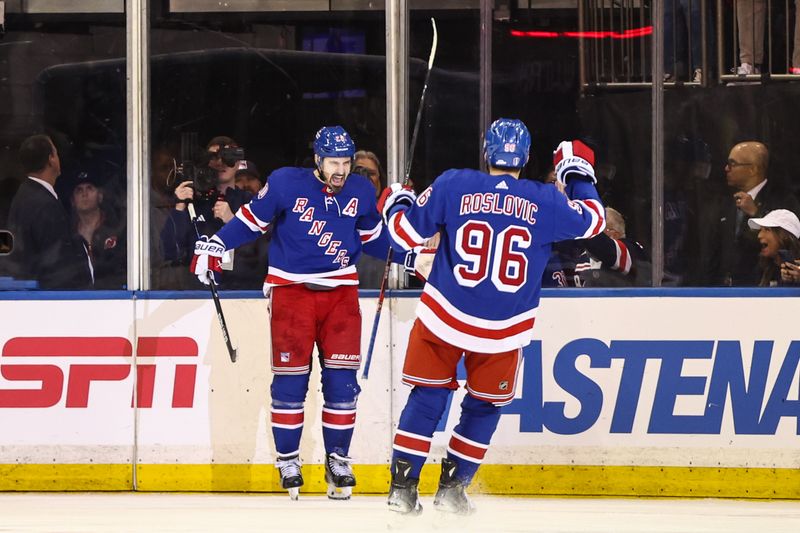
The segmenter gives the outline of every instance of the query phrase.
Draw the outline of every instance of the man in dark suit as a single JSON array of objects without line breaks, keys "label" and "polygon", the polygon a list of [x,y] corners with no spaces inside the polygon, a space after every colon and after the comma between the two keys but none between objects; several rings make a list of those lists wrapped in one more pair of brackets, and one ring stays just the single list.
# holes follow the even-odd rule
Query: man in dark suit
[{"label": "man in dark suit", "polygon": [[787,190],[767,178],[769,155],[767,147],[760,142],[748,141],[736,145],[731,149],[725,168],[727,185],[736,190],[731,197],[724,197],[711,213],[705,228],[708,232],[701,253],[701,281],[705,284],[717,286],[756,286],[759,282],[758,262],[760,246],[756,233],[748,228],[749,218],[762,217],[771,210],[783,208],[800,214],[800,202]]},{"label": "man in dark suit", "polygon": [[49,137],[45,135],[34,135],[24,140],[19,151],[19,158],[27,177],[20,186],[10,206],[9,227],[14,235],[14,249],[11,255],[14,277],[18,279],[32,279],[38,281],[40,289],[82,289],[91,287],[92,276],[86,249],[72,235],[69,217],[53,188],[61,172],[60,161],[57,150]]}]

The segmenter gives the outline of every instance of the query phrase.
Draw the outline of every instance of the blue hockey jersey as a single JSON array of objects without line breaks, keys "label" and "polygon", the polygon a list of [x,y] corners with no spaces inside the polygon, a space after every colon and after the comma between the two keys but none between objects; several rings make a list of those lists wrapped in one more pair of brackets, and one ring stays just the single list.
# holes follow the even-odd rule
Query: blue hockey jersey
[{"label": "blue hockey jersey", "polygon": [[274,171],[258,195],[236,212],[235,217],[216,234],[229,250],[262,235],[272,224],[272,237],[269,250],[269,265],[265,286],[283,285],[308,282],[325,286],[358,285],[358,276],[355,266],[362,252],[362,244],[382,242],[381,255],[385,256],[389,243],[376,207],[375,190],[366,178],[358,174],[351,174],[340,192],[333,195],[314,174],[312,169],[287,167]]},{"label": "blue hockey jersey", "polygon": [[531,342],[533,325],[540,296],[542,273],[550,255],[551,243],[567,239],[593,237],[605,228],[604,209],[592,184],[580,181],[573,182],[573,196],[583,198],[570,200],[552,185],[534,181],[520,180],[506,174],[494,176],[474,170],[449,170],[439,176],[431,186],[421,194],[410,209],[395,214],[388,221],[389,233],[397,250],[410,250],[441,230],[441,241],[417,309],[417,316],[436,336],[455,346],[483,353],[497,353],[523,347]]}]

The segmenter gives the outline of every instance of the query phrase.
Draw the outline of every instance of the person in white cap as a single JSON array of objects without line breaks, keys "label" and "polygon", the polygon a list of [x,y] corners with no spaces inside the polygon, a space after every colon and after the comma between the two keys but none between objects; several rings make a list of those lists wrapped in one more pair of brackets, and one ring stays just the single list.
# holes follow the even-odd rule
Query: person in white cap
[{"label": "person in white cap", "polygon": [[800,257],[800,220],[795,213],[785,209],[775,209],[762,218],[752,218],[747,222],[750,228],[758,231],[758,240],[761,246],[759,264],[762,271],[761,280],[758,286],[773,286],[789,284],[791,285],[800,282],[800,271],[797,262]]},{"label": "person in white cap", "polygon": [[708,216],[707,222],[700,227],[702,244],[698,263],[699,283],[715,286],[755,286],[759,284],[761,270],[758,264],[760,245],[755,232],[748,229],[747,221],[752,218],[763,217],[772,210],[787,209],[800,214],[800,204],[793,194],[777,179],[768,178],[769,152],[765,144],[755,141],[747,141],[735,145],[730,151],[725,167],[726,183],[735,193],[731,196],[725,195],[719,198],[717,205],[711,207],[704,216]]}]

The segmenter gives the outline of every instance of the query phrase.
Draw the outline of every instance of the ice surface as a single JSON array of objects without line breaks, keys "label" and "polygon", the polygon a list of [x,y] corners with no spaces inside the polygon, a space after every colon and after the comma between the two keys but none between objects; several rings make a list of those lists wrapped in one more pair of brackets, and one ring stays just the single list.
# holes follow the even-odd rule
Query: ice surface
[{"label": "ice surface", "polygon": [[603,532],[626,533],[658,532],[727,533],[800,533],[800,501],[693,500],[473,496],[478,513],[465,519],[439,514],[432,508],[432,495],[422,496],[424,511],[420,517],[399,516],[387,510],[384,496],[354,495],[350,501],[331,501],[320,495],[301,495],[299,501],[290,501],[288,495],[261,494],[155,493],[0,493],[0,532],[119,533],[134,532],[163,533],[180,532],[287,532],[347,533],[395,531],[444,531],[510,533],[516,532],[579,533]]}]

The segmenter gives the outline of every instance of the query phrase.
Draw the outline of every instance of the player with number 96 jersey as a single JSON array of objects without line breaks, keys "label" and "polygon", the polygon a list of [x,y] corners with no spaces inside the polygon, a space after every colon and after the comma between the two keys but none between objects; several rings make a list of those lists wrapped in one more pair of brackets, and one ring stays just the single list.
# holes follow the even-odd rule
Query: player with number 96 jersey
[{"label": "player with number 96 jersey", "polygon": [[435,335],[456,346],[494,354],[530,344],[541,288],[540,280],[554,241],[596,236],[604,227],[603,207],[596,198],[570,200],[554,186],[530,180],[517,180],[507,174],[493,175],[470,169],[447,170],[417,198],[415,205],[404,213],[397,213],[389,222],[390,235],[400,250],[413,249],[442,228],[441,242],[418,308],[418,317]]},{"label": "player with number 96 jersey", "polygon": [[438,232],[441,240],[417,308],[417,318],[410,335],[401,381],[413,388],[399,422],[393,445],[389,510],[415,514],[421,511],[416,489],[420,472],[430,450],[432,435],[445,408],[450,391],[459,388],[455,372],[462,355],[467,373],[466,388],[459,424],[453,429],[433,505],[444,511],[468,515],[473,508],[465,492],[484,457],[499,420],[500,407],[513,401],[522,348],[530,343],[540,295],[542,275],[554,241],[590,238],[602,232],[605,226],[604,210],[594,185],[593,152],[580,141],[562,143],[555,155],[557,177],[564,187],[517,179],[528,158],[531,137],[522,121],[499,118],[487,131],[484,152],[489,172],[459,168],[445,172],[410,205],[399,190],[388,198],[383,212],[394,248],[401,251],[413,249]]}]

